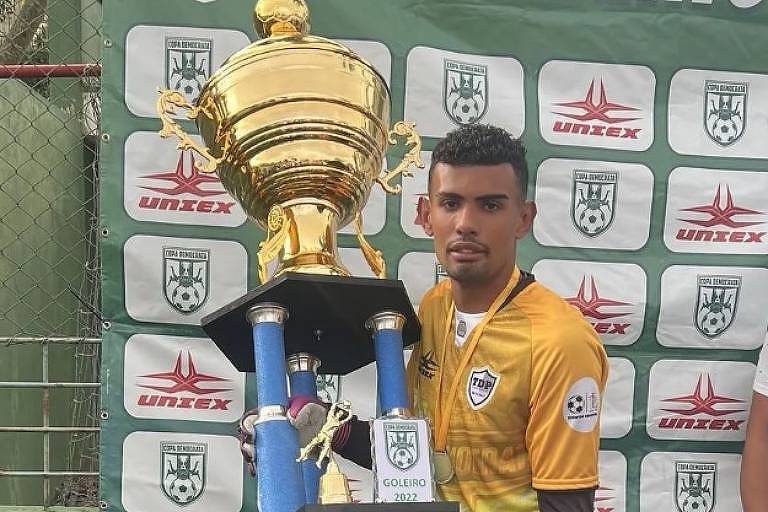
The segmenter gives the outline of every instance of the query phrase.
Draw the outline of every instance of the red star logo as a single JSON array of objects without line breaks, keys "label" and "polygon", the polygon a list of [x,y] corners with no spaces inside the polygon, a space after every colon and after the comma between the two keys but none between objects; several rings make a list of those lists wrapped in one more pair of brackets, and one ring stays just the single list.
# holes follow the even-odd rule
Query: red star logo
[{"label": "red star logo", "polygon": [[167,380],[174,384],[167,386],[138,385],[141,387],[169,393],[189,392],[198,395],[202,395],[226,391],[228,391],[232,388],[202,388],[198,387],[198,383],[209,382],[227,382],[230,380],[197,372],[192,357],[191,352],[188,352],[188,366],[186,375],[182,369],[182,352],[180,351],[175,364],[173,371],[143,375],[139,377]]},{"label": "red star logo", "polygon": [[[202,189],[199,185],[209,183],[220,183],[220,180],[214,175],[200,173],[196,168],[194,164],[194,159],[192,151],[184,151],[180,153],[175,171],[151,174],[143,176],[141,178],[167,181],[176,184],[171,188],[166,188],[142,186],[142,188],[156,192],[174,196],[186,193],[192,194],[201,197],[220,195],[225,193],[224,189],[218,190]],[[185,169],[184,160],[184,154],[189,154],[189,163]]]},{"label": "red star logo", "polygon": [[598,103],[594,103],[594,92],[595,80],[593,79],[589,87],[584,100],[571,102],[555,103],[556,106],[566,107],[584,110],[583,114],[572,114],[560,112],[553,113],[575,120],[582,121],[598,120],[609,124],[613,124],[636,120],[640,118],[620,117],[611,117],[607,114],[614,111],[637,111],[641,109],[610,102],[608,102],[604,84],[601,80],[600,87],[600,99]]},{"label": "red star logo", "polygon": [[682,209],[681,211],[694,212],[708,214],[711,218],[705,220],[685,219],[677,219],[690,223],[704,227],[711,227],[720,225],[732,228],[737,228],[755,225],[764,223],[762,222],[741,222],[732,220],[732,216],[747,214],[763,214],[763,212],[740,207],[734,205],[733,196],[727,184],[726,187],[726,203],[725,208],[721,208],[721,185],[718,185],[717,191],[711,204]]},{"label": "red star logo", "polygon": [[586,276],[584,276],[581,281],[576,297],[565,298],[566,301],[580,310],[583,315],[596,320],[603,320],[627,315],[628,313],[624,312],[618,313],[611,313],[600,311],[601,307],[624,306],[633,305],[630,303],[600,297],[594,277],[590,275],[591,291],[589,300],[586,299],[585,287],[586,283]]},{"label": "red star logo", "polygon": [[697,384],[693,393],[689,395],[674,398],[664,399],[663,402],[672,402],[692,405],[694,408],[686,409],[661,409],[664,411],[679,414],[686,416],[692,416],[698,414],[706,414],[715,417],[741,412],[746,409],[732,409],[724,410],[714,408],[720,404],[730,404],[743,403],[743,400],[720,396],[715,393],[711,378],[707,374],[707,387],[706,394],[703,394],[702,387],[702,377],[700,374]]}]

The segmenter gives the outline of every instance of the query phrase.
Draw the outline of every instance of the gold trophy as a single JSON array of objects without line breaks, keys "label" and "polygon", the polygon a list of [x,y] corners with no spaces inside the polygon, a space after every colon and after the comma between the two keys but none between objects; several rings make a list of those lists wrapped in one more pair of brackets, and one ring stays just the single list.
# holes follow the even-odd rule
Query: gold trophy
[{"label": "gold trophy", "polygon": [[[360,214],[375,181],[389,193],[400,193],[400,186],[390,183],[397,175],[411,176],[409,165],[424,166],[420,159],[421,142],[412,123],[399,122],[389,131],[390,93],[382,75],[351,50],[333,41],[309,35],[309,11],[303,0],[259,0],[254,13],[255,28],[262,39],[232,55],[206,83],[193,107],[178,91],[163,91],[156,106],[163,125],[160,136],[178,136],[180,149],[192,149],[207,160],[198,170],[218,175],[224,187],[267,234],[258,251],[259,278],[263,284],[268,280],[268,264],[275,258],[279,259],[274,277],[286,272],[346,276],[352,275],[339,261],[336,232],[355,220],[357,236],[369,266],[380,279],[386,275],[382,254],[371,247],[362,235]],[[394,144],[398,135],[404,137],[410,149],[396,169],[380,173],[387,144]],[[198,146],[173,119],[177,109],[185,109],[187,118],[195,120],[207,148]]]},{"label": "gold trophy", "polygon": [[[361,212],[376,182],[388,193],[398,194],[402,188],[393,182],[399,175],[411,177],[410,166],[424,167],[420,159],[421,142],[412,123],[399,122],[390,130],[390,92],[384,79],[372,66],[348,48],[330,40],[309,35],[309,13],[305,0],[258,0],[253,19],[260,39],[231,56],[204,86],[194,106],[177,91],[161,91],[157,106],[163,137],[177,136],[180,149],[193,149],[204,158],[197,170],[218,175],[223,185],[267,236],[258,249],[259,287],[202,319],[202,328],[240,371],[255,371],[258,415],[255,426],[259,505],[261,512],[292,510],[316,500],[318,478],[311,462],[297,463],[299,448],[295,432],[287,421],[286,354],[310,354],[321,361],[322,373],[343,375],[376,360],[379,368],[389,368],[379,374],[379,400],[384,414],[407,416],[408,406],[401,348],[418,340],[419,324],[402,282],[385,279],[385,259],[363,237]],[[377,279],[353,277],[339,260],[336,231],[354,221],[359,244]],[[401,136],[408,148],[403,160],[392,170],[381,172],[387,146],[394,143]],[[175,120],[181,110],[195,122],[206,147],[198,146]],[[413,445],[416,433],[399,433]],[[306,380],[301,390],[292,389],[292,394],[306,394]],[[414,444],[414,454],[430,451],[425,444],[417,452]]]}]

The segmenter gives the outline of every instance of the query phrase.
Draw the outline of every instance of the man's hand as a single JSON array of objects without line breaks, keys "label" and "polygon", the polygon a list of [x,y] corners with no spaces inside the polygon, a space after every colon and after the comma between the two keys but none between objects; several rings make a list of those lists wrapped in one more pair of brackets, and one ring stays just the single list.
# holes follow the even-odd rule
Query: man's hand
[{"label": "man's hand", "polygon": [[306,446],[318,433],[326,421],[327,413],[327,407],[315,397],[305,396],[297,396],[290,399],[287,413],[289,421],[297,430],[299,434],[299,444],[300,448]]},{"label": "man's hand", "polygon": [[[299,448],[303,447],[317,435],[326,420],[328,407],[316,398],[308,396],[296,396],[289,400],[287,415],[289,421],[297,430],[299,434]],[[258,418],[258,409],[251,409],[241,417],[238,428],[241,453],[251,476],[255,476],[255,455],[253,446],[255,437],[255,423]],[[345,442],[348,432],[342,438]]]}]

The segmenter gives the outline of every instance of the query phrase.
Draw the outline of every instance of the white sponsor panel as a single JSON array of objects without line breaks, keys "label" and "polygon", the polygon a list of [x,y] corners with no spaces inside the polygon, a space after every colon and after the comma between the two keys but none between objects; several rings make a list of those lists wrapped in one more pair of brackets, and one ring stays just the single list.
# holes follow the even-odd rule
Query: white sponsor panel
[{"label": "white sponsor panel", "polygon": [[415,308],[417,309],[425,293],[436,284],[439,280],[446,279],[447,275],[438,261],[434,253],[420,252],[412,252],[404,255],[399,262],[398,273],[398,279],[403,281],[409,297]]},{"label": "white sponsor panel", "polygon": [[130,317],[139,321],[199,325],[201,317],[245,294],[247,285],[247,255],[243,246],[233,241],[164,237],[137,235],[127,240],[124,247],[125,308]]},{"label": "white sponsor panel", "polygon": [[609,357],[609,371],[601,415],[600,430],[602,438],[621,438],[628,434],[632,428],[635,373],[635,368],[630,360],[618,357]]},{"label": "white sponsor panel", "polygon": [[391,78],[392,57],[388,47],[383,42],[368,40],[346,39],[338,39],[337,42],[351,49],[376,69],[389,86]]},{"label": "white sponsor panel", "polygon": [[664,232],[664,242],[669,249],[676,252],[735,254],[768,254],[768,212],[766,208],[765,192],[768,188],[768,173],[679,167],[670,172],[668,188]]},{"label": "white sponsor panel", "polygon": [[426,164],[424,170],[415,171],[413,177],[402,180],[401,208],[400,221],[403,230],[409,237],[425,239],[430,238],[424,231],[419,214],[420,208],[423,208],[423,203],[427,201],[428,185],[428,171],[431,160],[431,152],[421,152],[422,161]]},{"label": "white sponsor panel", "polygon": [[[369,194],[367,201],[361,213],[363,224],[363,235],[373,235],[379,233],[384,227],[386,220],[386,199],[387,194],[381,186],[374,182]],[[339,233],[356,235],[356,230],[354,220],[346,226],[339,230]],[[387,160],[385,157],[382,170],[386,170]],[[409,181],[413,178],[404,178],[403,182]]]},{"label": "white sponsor panel", "polygon": [[721,453],[661,452],[651,452],[643,458],[641,465],[640,484],[640,510],[644,512],[666,511],[689,512],[713,512],[720,511],[737,512],[742,510],[739,487],[741,455]]},{"label": "white sponsor panel", "polygon": [[599,453],[599,486],[595,493],[595,512],[626,512],[626,504],[627,461],[623,454],[617,451],[601,450]]},{"label": "white sponsor panel", "polygon": [[656,79],[652,70],[645,66],[553,60],[546,63],[541,68],[538,85],[540,129],[543,138],[551,144],[604,148],[635,151],[643,151],[649,148],[654,139],[653,111]]},{"label": "white sponsor panel", "polygon": [[651,367],[646,425],[649,436],[655,439],[670,439],[708,441],[743,441],[749,412],[755,366],[749,362],[689,360],[659,360]]},{"label": "white sponsor panel", "polygon": [[656,334],[659,343],[665,346],[674,347],[753,350],[762,345],[768,325],[768,318],[765,314],[765,291],[768,287],[768,269],[752,267],[700,267],[679,265],[669,267],[662,273],[660,308]]},{"label": "white sponsor panel", "polygon": [[653,175],[649,168],[640,164],[560,159],[547,159],[542,162],[537,172],[535,194],[538,212],[534,222],[533,233],[538,242],[546,246],[638,250],[646,244],[649,236],[651,206],[653,195]]},{"label": "white sponsor panel", "polygon": [[525,127],[523,68],[519,61],[513,58],[459,53],[417,45],[408,54],[405,99],[405,119],[416,123],[418,132],[424,137],[440,137],[462,125],[477,123],[490,124],[504,128],[514,136],[520,136]]},{"label": "white sponsor panel", "polygon": [[[212,226],[240,226],[246,221],[246,215],[240,206],[224,189],[216,174],[204,174],[195,167],[194,162],[203,163],[201,159],[190,150],[183,151],[177,150],[177,140],[163,139],[155,132],[134,132],[127,138],[125,146],[124,193],[124,207],[129,216],[136,220],[143,221]],[[193,140],[202,144],[200,137],[192,136]]]},{"label": "white sponsor panel", "polygon": [[222,512],[237,512],[242,508],[243,485],[243,466],[238,440],[234,437],[193,433],[139,431],[130,433],[123,442],[122,491],[122,504],[127,512],[176,512],[181,509],[192,512],[208,512],[214,510]]},{"label": "white sponsor panel", "polygon": [[376,277],[374,274],[365,258],[361,249],[354,247],[349,248],[339,248],[339,256],[342,264],[346,266],[353,276],[358,277]]},{"label": "white sponsor panel", "polygon": [[670,84],[668,117],[669,135],[669,144],[674,151],[681,154],[728,157],[768,158],[768,149],[764,141],[764,128],[768,122],[768,75],[697,69],[682,69],[673,76]]},{"label": "white sponsor panel", "polygon": [[125,99],[128,109],[135,115],[145,117],[158,117],[156,106],[159,89],[170,89],[180,91],[189,102],[195,102],[205,83],[230,55],[248,45],[250,41],[247,35],[239,31],[209,28],[137,25],[128,32],[125,45],[132,50],[126,53],[125,74]]},{"label": "white sponsor panel", "polygon": [[130,337],[125,345],[124,374],[124,406],[130,415],[139,418],[224,422],[230,423],[238,420],[244,411],[244,398],[245,374],[237,371],[210,339],[148,334],[137,334]]},{"label": "white sponsor panel", "polygon": [[644,321],[646,302],[646,285],[647,277],[644,270],[638,265],[625,263],[600,263],[584,261],[558,260],[542,259],[534,265],[532,271],[539,282],[551,289],[571,304],[578,308],[599,334],[605,345],[629,345],[637,341],[642,331]]}]

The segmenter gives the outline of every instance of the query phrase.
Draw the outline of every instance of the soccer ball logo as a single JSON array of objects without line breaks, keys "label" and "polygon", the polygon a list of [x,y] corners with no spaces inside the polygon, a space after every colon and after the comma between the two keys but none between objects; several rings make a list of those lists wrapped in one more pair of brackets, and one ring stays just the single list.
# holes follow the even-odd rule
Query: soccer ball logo
[{"label": "soccer ball logo", "polygon": [[163,473],[162,478],[162,489],[165,495],[173,502],[179,505],[187,505],[198,499],[202,495],[205,485],[205,465],[207,448],[204,444],[196,443],[163,443],[162,454]]},{"label": "soccer ball logo", "polygon": [[569,411],[573,414],[579,414],[583,413],[584,409],[584,397],[579,394],[573,394],[568,399],[567,406]]},{"label": "soccer ball logo", "polygon": [[445,67],[444,88],[444,109],[452,121],[460,125],[466,125],[478,122],[486,113],[488,100],[487,67],[483,65],[479,65],[455,61],[448,60],[444,62]]},{"label": "soccer ball logo", "polygon": [[697,313],[697,327],[701,333],[708,337],[713,338],[723,333],[730,325],[733,319],[734,313],[734,297],[727,289],[721,288],[713,288],[703,291],[703,297]]},{"label": "soccer ball logo", "polygon": [[705,81],[705,129],[710,138],[719,145],[724,147],[732,145],[743,135],[745,128],[746,105],[748,84],[741,82],[731,82]]}]

